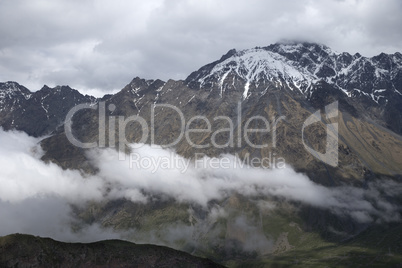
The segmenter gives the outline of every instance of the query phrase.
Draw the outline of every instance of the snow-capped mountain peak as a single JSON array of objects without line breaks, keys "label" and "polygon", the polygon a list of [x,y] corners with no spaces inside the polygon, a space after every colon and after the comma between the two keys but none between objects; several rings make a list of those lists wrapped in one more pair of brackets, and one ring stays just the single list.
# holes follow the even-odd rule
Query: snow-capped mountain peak
[{"label": "snow-capped mountain peak", "polygon": [[1,82],[0,89],[0,101],[4,101],[5,98],[12,98],[19,95],[23,96],[26,100],[30,98],[32,94],[29,90],[15,82],[11,81],[8,82],[2,83]]},{"label": "snow-capped mountain peak", "polygon": [[189,76],[186,81],[191,87],[208,88],[218,87],[220,97],[230,87],[224,85],[232,82],[234,88],[235,81],[241,81],[243,85],[243,97],[247,98],[251,86],[255,88],[257,93],[261,84],[260,91],[266,90],[268,82],[280,86],[284,85],[291,90],[297,89],[308,98],[311,94],[312,85],[320,81],[324,81],[336,87],[348,97],[367,97],[377,104],[386,103],[391,94],[402,95],[402,54],[396,53],[391,55],[383,53],[372,58],[364,57],[357,53],[353,55],[346,52],[339,53],[324,45],[311,43],[277,43],[266,47],[241,50],[231,50],[219,60],[203,67]]},{"label": "snow-capped mountain peak", "polygon": [[[215,65],[208,75],[199,78],[198,81],[202,87],[209,79],[217,78],[220,84],[223,84],[228,74],[233,73],[248,83],[258,83],[259,80],[267,80],[272,81],[276,79],[282,79],[286,81],[292,81],[296,84],[300,84],[315,79],[313,75],[304,69],[294,66],[293,62],[281,55],[261,48],[253,48],[239,51],[227,59]],[[245,98],[247,94],[245,90],[244,94]]]}]

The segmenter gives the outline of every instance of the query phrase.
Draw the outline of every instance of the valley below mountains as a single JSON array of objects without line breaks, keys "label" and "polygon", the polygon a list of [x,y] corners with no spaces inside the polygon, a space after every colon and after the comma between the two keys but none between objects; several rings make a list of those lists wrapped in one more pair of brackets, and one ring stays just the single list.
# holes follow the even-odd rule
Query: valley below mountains
[{"label": "valley below mountains", "polygon": [[[72,261],[84,251],[93,258],[123,258],[124,262],[138,263],[133,257],[121,251],[159,253],[151,261],[187,267],[191,262],[232,267],[365,267],[369,265],[381,267],[401,267],[402,260],[402,53],[382,54],[369,58],[358,54],[338,53],[323,45],[311,43],[279,43],[264,47],[229,51],[218,60],[202,67],[183,80],[149,80],[136,77],[117,93],[100,98],[84,95],[68,86],[45,87],[34,92],[15,82],[0,83],[0,138],[3,148],[0,156],[5,169],[1,172],[0,209],[6,217],[0,235],[22,232],[68,242],[92,242],[109,238],[129,240],[142,246],[114,240],[89,244],[62,244],[49,239],[20,235],[6,236],[0,239],[1,262],[7,266],[29,267],[39,263],[36,251],[48,258],[55,254]],[[36,224],[24,226],[28,219],[35,219]],[[176,250],[152,246],[147,244],[167,246]]]}]

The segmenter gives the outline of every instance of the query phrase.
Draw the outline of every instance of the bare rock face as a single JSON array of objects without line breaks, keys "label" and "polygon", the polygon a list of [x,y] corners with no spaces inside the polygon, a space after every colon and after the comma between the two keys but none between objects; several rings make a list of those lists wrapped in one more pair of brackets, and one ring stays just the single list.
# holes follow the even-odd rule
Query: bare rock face
[{"label": "bare rock face", "polygon": [[[86,149],[78,148],[70,143],[64,133],[63,123],[69,110],[79,103],[90,103],[96,109],[85,109],[74,115],[72,129],[74,134],[81,142],[99,142],[99,110],[102,103],[105,120],[104,133],[105,146],[121,147],[119,124],[115,122],[110,128],[109,118],[138,116],[144,119],[149,128],[148,139],[142,142],[143,133],[139,124],[128,124],[125,128],[125,139],[129,142],[141,142],[165,145],[175,142],[174,150],[188,158],[192,158],[198,153],[210,156],[218,156],[225,153],[254,157],[267,157],[274,154],[285,159],[287,163],[299,171],[307,173],[311,179],[323,185],[362,184],[374,176],[394,176],[402,173],[402,140],[401,136],[402,96],[402,57],[400,53],[389,55],[383,53],[373,58],[366,58],[358,54],[338,53],[323,45],[307,43],[288,43],[239,51],[231,50],[220,59],[204,66],[191,74],[183,81],[146,80],[136,77],[118,93],[99,99],[82,95],[77,91],[66,86],[51,88],[46,86],[34,93],[14,82],[0,83],[0,122],[3,128],[22,130],[33,136],[53,135],[40,142],[45,152],[42,160],[54,162],[66,169],[77,169],[93,174],[97,171],[85,157]],[[311,155],[305,148],[306,143],[318,152],[325,153],[326,125],[337,122],[339,135],[339,165],[335,168],[324,164]],[[202,116],[211,122],[211,131],[191,134],[191,144],[184,136],[179,138],[184,125],[196,116]],[[323,114],[325,106],[338,100],[339,113],[336,118],[326,119],[324,114],[319,122],[303,129],[304,121],[319,109]],[[248,121],[256,116],[268,119],[270,132],[264,133],[247,133],[250,143],[245,142],[244,129]],[[266,128],[266,123],[261,120],[254,120],[247,126],[257,129]],[[190,127],[194,129],[205,129],[205,120],[194,120]],[[222,131],[214,135],[218,131],[230,126],[229,120],[215,120],[223,116],[232,121],[233,133]],[[115,135],[114,144],[109,144],[109,135]],[[162,106],[166,104],[174,106],[177,110]],[[259,149],[249,143],[265,147]],[[115,134],[110,134],[110,129],[114,129]],[[212,146],[212,141],[221,146]],[[205,148],[195,148],[194,144]],[[154,135],[151,142],[151,130]]]},{"label": "bare rock face", "polygon": [[52,89],[45,85],[41,90],[34,92],[30,92],[29,90],[15,82],[7,82],[5,83],[0,83],[0,122],[2,127],[7,130],[12,129],[23,131],[32,136],[37,137],[47,135],[54,131],[58,126],[63,124],[65,118],[69,110],[78,104],[83,103],[94,102],[95,98],[87,95],[83,95],[76,90],[66,86],[58,86]]},{"label": "bare rock face", "polygon": [[[149,127],[147,143],[153,142],[160,145],[167,145],[177,141],[174,149],[180,154],[191,159],[197,154],[216,156],[227,153],[253,157],[266,157],[273,154],[284,159],[298,171],[306,172],[313,180],[326,185],[337,185],[344,182],[350,183],[361,182],[375,174],[392,175],[401,173],[402,160],[386,153],[386,150],[401,151],[401,137],[379,122],[385,113],[381,105],[370,106],[356,98],[350,97],[336,86],[323,81],[319,81],[309,86],[307,96],[296,88],[287,86],[286,81],[264,80],[260,83],[249,83],[246,97],[243,90],[246,84],[237,74],[230,73],[225,76],[225,82],[211,82],[211,87],[190,88],[191,82],[170,80],[166,82],[136,78],[122,90],[104,102],[104,107],[114,106],[113,112],[105,109],[106,126],[105,124],[106,146],[119,147],[119,126],[115,121],[115,145],[107,144],[109,140],[109,128],[108,118],[138,116],[144,119]],[[43,140],[42,145],[46,152],[44,159],[55,162],[66,168],[89,169],[81,150],[71,148],[71,162],[65,161],[69,157],[61,150],[53,150],[60,147],[65,148],[72,147],[71,143],[66,139],[61,128],[58,134]],[[325,153],[326,127],[330,123],[338,123],[339,147],[347,149],[338,151],[339,165],[336,169],[324,164],[311,155],[305,148],[303,143],[307,143],[320,152]],[[83,142],[99,142],[99,111],[88,109],[74,116],[73,125],[74,135]],[[211,123],[211,132],[193,133],[190,137],[191,142],[184,136],[180,137],[181,132],[192,118],[202,115]],[[336,118],[326,119],[324,113],[321,121],[303,129],[303,124],[308,117],[318,110],[324,111],[324,107],[338,100],[339,113]],[[128,124],[125,129],[125,138],[130,142],[140,142],[143,136],[140,124]],[[266,123],[261,120],[248,121],[256,116],[267,119],[270,130],[266,133],[247,133],[249,142],[244,139],[245,128],[266,129]],[[191,122],[191,129],[205,129],[205,119]],[[215,135],[220,130],[230,127],[228,120],[215,120],[220,116],[226,116],[233,124],[233,133],[222,131]],[[161,105],[167,104],[177,107],[178,111]],[[154,135],[154,141],[150,139],[150,130]],[[195,148],[194,143],[204,148]],[[212,146],[213,142],[223,146]],[[260,148],[252,145],[264,145]]]}]

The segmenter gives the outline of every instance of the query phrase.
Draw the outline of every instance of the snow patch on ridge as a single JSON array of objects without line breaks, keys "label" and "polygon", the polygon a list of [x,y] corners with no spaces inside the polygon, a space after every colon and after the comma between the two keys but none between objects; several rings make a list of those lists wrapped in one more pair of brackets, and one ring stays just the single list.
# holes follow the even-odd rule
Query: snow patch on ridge
[{"label": "snow patch on ridge", "polygon": [[243,99],[247,99],[248,95],[248,94],[250,83],[248,80],[245,85],[245,86],[243,94]]},{"label": "snow patch on ridge", "polygon": [[[335,86],[347,96],[352,97],[356,96],[353,92],[358,92],[362,95],[367,97],[380,104],[379,100],[384,97],[387,102],[386,95],[382,95],[384,85],[398,79],[402,72],[402,55],[398,53],[386,56],[389,62],[374,57],[370,58],[364,57],[359,54],[351,55],[347,53],[338,53],[323,45],[300,43],[296,44],[277,44],[263,48],[246,49],[232,53],[226,58],[199,74],[193,81],[199,83],[200,87],[206,86],[212,90],[215,84],[220,92],[221,98],[225,92],[228,74],[232,75],[230,84],[235,88],[235,80],[242,83],[243,90],[242,95],[244,100],[250,97],[250,87],[265,91],[266,82],[270,82],[277,86],[285,87],[291,90],[297,90],[307,97],[311,93],[308,88],[319,81],[324,81]],[[400,89],[393,86],[393,91],[402,96]],[[359,91],[354,90],[357,86]]]},{"label": "snow patch on ridge", "polygon": [[267,79],[271,81],[274,79],[284,79],[290,81],[299,82],[311,80],[315,78],[314,76],[307,71],[296,67],[291,64],[293,63],[283,56],[263,49],[255,48],[256,49],[251,49],[240,51],[231,57],[214,66],[211,72],[197,81],[202,85],[211,78],[217,77],[221,77],[220,85],[224,85],[222,84],[228,73],[233,72],[246,81],[245,91],[243,95],[247,94],[250,83],[255,83],[262,79]]}]

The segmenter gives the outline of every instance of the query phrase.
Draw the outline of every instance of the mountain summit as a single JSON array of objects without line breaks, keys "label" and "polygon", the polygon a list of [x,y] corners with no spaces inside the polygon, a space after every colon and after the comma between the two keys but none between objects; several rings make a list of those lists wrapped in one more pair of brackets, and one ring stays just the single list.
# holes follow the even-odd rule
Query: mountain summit
[{"label": "mountain summit", "polygon": [[[78,221],[74,228],[93,224],[127,232],[131,239],[154,239],[167,245],[229,264],[242,260],[250,260],[250,266],[272,261],[272,256],[278,256],[278,265],[283,264],[282,255],[291,262],[308,259],[309,267],[313,256],[331,266],[352,266],[357,263],[387,265],[400,262],[400,237],[394,235],[401,230],[400,180],[402,173],[402,82],[401,53],[383,54],[370,58],[358,54],[338,53],[323,45],[308,43],[279,43],[264,47],[230,51],[218,60],[202,67],[183,80],[147,80],[136,77],[117,93],[98,99],[83,95],[67,86],[51,88],[46,86],[34,93],[15,82],[0,83],[0,124],[5,129],[17,129],[34,136],[47,136],[40,140],[42,161],[80,172],[72,172],[87,182],[98,178],[105,186],[96,186],[103,198],[74,207],[72,212]],[[239,160],[244,168],[237,169],[229,167],[201,169],[200,176],[192,179],[192,168],[188,175],[168,165],[155,172],[142,167],[128,168],[133,161],[159,162],[166,157],[169,161],[175,158],[195,164],[199,158],[215,163],[225,155]],[[117,161],[117,152],[132,159],[125,161]],[[71,108],[83,103],[78,110],[66,117]],[[171,233],[179,234],[177,241],[172,239]],[[336,158],[336,162],[323,161],[327,158]],[[286,168],[278,167],[277,163],[286,163]],[[258,180],[254,179],[253,171],[258,172]],[[155,150],[146,144],[157,145]]]},{"label": "mountain summit", "polygon": [[[218,60],[202,67],[188,76],[183,83],[192,90],[200,90],[209,91],[208,96],[220,98],[225,96],[239,95],[243,101],[253,96],[260,97],[268,92],[279,88],[295,96],[299,95],[313,104],[319,104],[322,98],[330,94],[334,94],[345,102],[349,103],[349,111],[358,110],[356,114],[367,115],[377,123],[397,133],[402,135],[402,54],[398,52],[393,54],[382,53],[370,58],[362,56],[358,53],[354,55],[345,52],[339,53],[324,45],[312,43],[278,43],[267,46],[241,50],[230,50]],[[65,86],[51,89],[46,86],[34,93],[14,82],[0,83],[0,104],[3,114],[0,119],[1,124],[5,129],[14,128],[23,130],[32,135],[38,136],[50,133],[55,127],[61,123],[67,111],[75,105],[85,102],[95,102],[95,98],[82,95],[77,91]],[[140,83],[141,79],[136,77],[131,83],[127,92],[133,92],[135,98],[141,94],[141,89],[154,83],[148,91],[159,98],[164,91],[159,92],[166,83],[160,80],[148,80]],[[22,115],[30,115],[39,116],[43,118],[51,119],[52,123],[42,126],[32,125],[28,131],[23,122]],[[322,87],[322,83],[329,86]],[[30,108],[33,112],[27,112]]]},{"label": "mountain summit", "polygon": [[338,53],[323,45],[308,43],[296,43],[286,44],[278,43],[266,47],[241,50],[231,50],[218,61],[207,65],[190,75],[186,80],[189,84],[198,87],[212,87],[216,84],[222,93],[227,89],[223,87],[224,83],[233,85],[238,81],[242,81],[244,85],[243,97],[247,98],[251,92],[249,87],[253,87],[255,92],[261,92],[271,83],[285,85],[289,88],[297,90],[308,97],[311,93],[312,85],[321,80],[334,85],[341,90],[347,96],[365,96],[379,104],[385,104],[392,95],[401,95],[402,75],[402,53],[396,53],[391,55],[382,53],[377,56],[370,58],[364,57],[359,54],[351,55],[347,53]]},{"label": "mountain summit", "polygon": [[402,54],[398,52],[391,54],[382,53],[370,58],[362,56],[358,53],[352,55],[346,52],[340,53],[334,51],[327,46],[313,43],[277,43],[269,46],[242,50],[232,49],[219,60],[206,65],[189,75],[185,81],[190,88],[197,89],[206,89],[221,97],[225,94],[241,93],[243,100],[253,95],[260,96],[264,94],[272,88],[281,88],[303,96],[306,99],[318,103],[317,97],[328,95],[320,84],[325,82],[331,89],[332,94],[337,94],[340,99],[348,98],[351,105],[361,109],[362,114],[368,113],[380,124],[402,135]]}]

